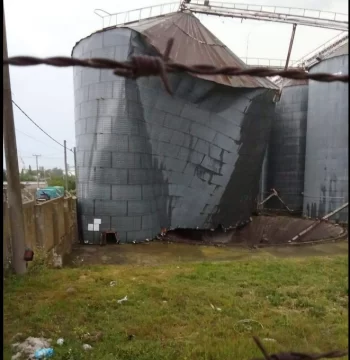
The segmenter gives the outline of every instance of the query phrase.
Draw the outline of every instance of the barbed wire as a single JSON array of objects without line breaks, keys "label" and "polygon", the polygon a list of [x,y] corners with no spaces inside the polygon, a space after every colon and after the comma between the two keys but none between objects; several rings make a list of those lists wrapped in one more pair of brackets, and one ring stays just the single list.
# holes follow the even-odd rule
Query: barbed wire
[{"label": "barbed wire", "polygon": [[264,356],[264,359],[258,359],[256,358],[251,360],[311,360],[330,359],[340,358],[348,355],[348,350],[341,351],[339,350],[318,354],[309,354],[294,352],[287,352],[269,355],[262,343],[257,337],[253,337],[254,341],[261,351]]},{"label": "barbed wire", "polygon": [[41,58],[29,56],[17,56],[3,59],[3,65],[24,66],[32,66],[44,64],[56,67],[65,67],[76,66],[99,69],[112,69],[115,75],[134,79],[146,76],[160,76],[167,91],[172,94],[167,77],[167,73],[173,73],[186,72],[199,75],[207,75],[211,76],[215,75],[236,76],[270,77],[279,76],[283,78],[299,80],[312,80],[322,82],[333,82],[338,81],[346,83],[349,82],[349,75],[336,75],[328,73],[315,73],[311,74],[303,70],[298,69],[280,70],[274,70],[262,67],[246,68],[241,68],[229,66],[219,67],[204,64],[198,65],[187,65],[170,61],[169,56],[174,40],[170,38],[163,56],[155,56],[141,55],[133,56],[130,61],[126,61],[122,62],[103,58],[79,59],[75,58],[58,56],[55,57]]}]

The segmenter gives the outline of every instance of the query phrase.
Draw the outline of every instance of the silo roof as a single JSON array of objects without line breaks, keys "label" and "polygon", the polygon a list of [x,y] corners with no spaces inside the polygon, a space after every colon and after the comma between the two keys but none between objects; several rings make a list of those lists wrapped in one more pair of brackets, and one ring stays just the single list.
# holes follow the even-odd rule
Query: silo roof
[{"label": "silo roof", "polygon": [[344,55],[348,55],[349,51],[348,44],[348,42],[347,42],[338,48],[336,50],[326,57],[324,58],[327,59],[332,58],[338,56]]},{"label": "silo roof", "polygon": [[308,79],[285,79],[282,84],[282,88],[294,86],[297,86],[308,85]]},{"label": "silo roof", "polygon": [[[216,67],[223,67],[228,66],[237,67],[241,69],[249,67],[225,45],[206,28],[195,16],[190,13],[184,12],[175,12],[169,14],[130,23],[101,30],[106,31],[116,28],[122,27],[131,29],[141,34],[145,37],[147,42],[161,54],[164,53],[167,43],[170,38],[174,38],[174,43],[169,57],[171,61],[188,65],[195,65],[199,64],[212,65]],[[220,84],[237,88],[260,88],[279,89],[276,85],[266,78],[261,77],[214,75],[215,76],[191,74],[196,77],[215,82]]]},{"label": "silo roof", "polygon": [[328,55],[324,57],[316,63],[309,67],[309,70],[317,65],[323,61],[329,59],[339,56],[346,55],[350,54],[349,53],[348,42],[346,42],[346,43],[342,45]]}]

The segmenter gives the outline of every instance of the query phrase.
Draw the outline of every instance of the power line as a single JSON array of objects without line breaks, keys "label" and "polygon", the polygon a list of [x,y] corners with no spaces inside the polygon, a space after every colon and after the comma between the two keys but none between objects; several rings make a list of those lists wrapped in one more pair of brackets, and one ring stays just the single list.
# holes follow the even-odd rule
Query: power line
[{"label": "power line", "polygon": [[[15,127],[16,132],[18,132],[30,138],[47,146],[51,146],[52,148],[52,145],[50,145],[34,137],[33,136],[26,133],[16,128]],[[54,146],[53,149],[56,149]]]},{"label": "power line", "polygon": [[[51,136],[44,130],[33,120],[23,111],[19,105],[18,106],[14,100],[12,100],[12,102],[27,118],[37,127],[52,140],[62,147],[64,148],[64,145],[59,142]],[[72,152],[73,152],[70,148],[69,150]]]},{"label": "power line", "polygon": [[[42,155],[42,158],[45,159],[62,159],[62,157],[48,156]],[[32,156],[22,156],[22,158],[27,159],[31,159],[34,157]]]},{"label": "power line", "polygon": [[[62,159],[62,157],[54,157],[42,155],[42,158],[45,159]],[[22,158],[33,158],[33,156],[22,156]]]}]

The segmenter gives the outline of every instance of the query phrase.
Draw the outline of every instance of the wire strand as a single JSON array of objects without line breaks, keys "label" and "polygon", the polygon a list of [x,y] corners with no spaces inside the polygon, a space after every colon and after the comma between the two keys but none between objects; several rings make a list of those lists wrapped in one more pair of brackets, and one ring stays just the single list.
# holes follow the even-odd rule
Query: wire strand
[{"label": "wire strand", "polygon": [[[29,117],[17,103],[13,100],[12,101],[12,102],[27,118],[38,128],[46,135],[52,140],[59,145],[64,148],[64,145],[59,142],[50,135],[43,129],[33,120]],[[72,150],[67,148],[69,151],[73,152]]]},{"label": "wire strand", "polygon": [[16,128],[15,127],[16,132],[17,132],[28,137],[29,138],[33,139],[34,141],[39,142],[44,145],[52,147],[53,149],[57,149],[57,148],[52,146],[52,144],[49,144],[42,141],[24,132],[23,131]]},{"label": "wire strand", "polygon": [[322,82],[333,82],[338,81],[346,83],[349,82],[349,75],[337,75],[329,73],[314,73],[312,74],[300,69],[276,70],[261,67],[247,68],[243,68],[229,66],[219,67],[204,64],[196,65],[187,65],[170,61],[169,56],[174,42],[174,38],[170,38],[167,43],[164,54],[157,56],[138,55],[131,58],[131,61],[124,61],[122,62],[104,58],[99,58],[81,59],[69,57],[55,56],[57,57],[42,58],[27,56],[19,56],[3,59],[3,65],[30,66],[44,64],[57,67],[65,67],[76,66],[99,69],[113,69],[114,74],[122,77],[135,79],[146,76],[160,76],[167,93],[172,94],[169,82],[167,77],[167,73],[173,73],[186,72],[192,74],[214,76],[212,75],[239,76],[268,77],[280,76],[279,77],[298,80],[312,80]]}]

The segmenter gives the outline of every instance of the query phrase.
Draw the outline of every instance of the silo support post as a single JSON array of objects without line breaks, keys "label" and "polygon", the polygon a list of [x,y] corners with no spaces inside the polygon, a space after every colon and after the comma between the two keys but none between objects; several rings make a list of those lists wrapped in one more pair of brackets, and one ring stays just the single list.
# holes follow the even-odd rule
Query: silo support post
[{"label": "silo support post", "polygon": [[292,34],[291,37],[288,52],[285,66],[284,70],[287,70],[288,68],[290,57],[291,54],[294,41],[295,34],[296,30],[297,24],[293,24]]}]

